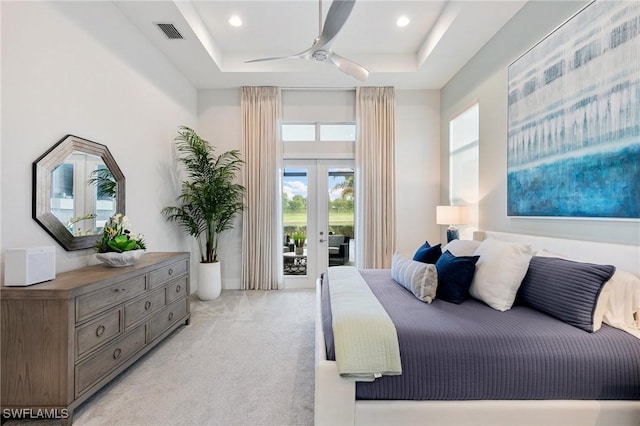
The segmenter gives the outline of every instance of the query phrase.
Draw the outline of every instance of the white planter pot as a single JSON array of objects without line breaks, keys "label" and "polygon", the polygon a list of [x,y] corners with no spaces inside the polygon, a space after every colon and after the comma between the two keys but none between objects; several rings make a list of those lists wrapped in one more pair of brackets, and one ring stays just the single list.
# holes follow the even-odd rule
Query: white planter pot
[{"label": "white planter pot", "polygon": [[140,257],[144,254],[145,250],[140,249],[138,250],[127,251],[120,253],[113,252],[101,253],[96,253],[96,258],[100,261],[106,265],[110,267],[124,267],[134,265]]},{"label": "white planter pot", "polygon": [[198,283],[197,294],[200,300],[206,301],[216,299],[220,296],[221,290],[221,275],[220,262],[213,263],[199,263],[198,268]]}]

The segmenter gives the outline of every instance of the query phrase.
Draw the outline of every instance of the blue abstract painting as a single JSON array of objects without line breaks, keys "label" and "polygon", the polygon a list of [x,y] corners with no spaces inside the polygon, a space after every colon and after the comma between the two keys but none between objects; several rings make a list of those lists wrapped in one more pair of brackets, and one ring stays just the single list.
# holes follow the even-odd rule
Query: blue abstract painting
[{"label": "blue abstract painting", "polygon": [[602,1],[598,0],[590,4],[508,67],[507,216],[536,216],[640,219],[640,1]]}]

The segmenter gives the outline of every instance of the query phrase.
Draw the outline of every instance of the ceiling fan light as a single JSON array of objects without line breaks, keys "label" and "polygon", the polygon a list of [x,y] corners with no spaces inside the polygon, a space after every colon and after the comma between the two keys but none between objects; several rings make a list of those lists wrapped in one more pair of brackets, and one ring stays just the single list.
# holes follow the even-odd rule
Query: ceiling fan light
[{"label": "ceiling fan light", "polygon": [[327,59],[328,55],[328,54],[326,51],[322,50],[317,50],[312,53],[312,58],[316,60],[317,61],[324,61]]},{"label": "ceiling fan light", "polygon": [[410,19],[407,16],[403,15],[404,16],[400,16],[397,21],[396,24],[399,28],[405,27],[410,23]]},{"label": "ceiling fan light", "polygon": [[234,15],[229,18],[229,24],[234,27],[238,27],[242,26],[242,22],[241,18],[237,15]]}]

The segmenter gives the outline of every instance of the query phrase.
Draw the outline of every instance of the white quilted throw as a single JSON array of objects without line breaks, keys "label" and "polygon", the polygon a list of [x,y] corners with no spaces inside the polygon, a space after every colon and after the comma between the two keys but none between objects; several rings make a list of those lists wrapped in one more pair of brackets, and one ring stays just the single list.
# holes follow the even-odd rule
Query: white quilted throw
[{"label": "white quilted throw", "polygon": [[339,374],[343,377],[353,378],[358,381],[372,381],[383,375],[400,375],[402,371],[397,334],[393,323],[356,268],[351,266],[328,267],[329,286],[336,361]]}]

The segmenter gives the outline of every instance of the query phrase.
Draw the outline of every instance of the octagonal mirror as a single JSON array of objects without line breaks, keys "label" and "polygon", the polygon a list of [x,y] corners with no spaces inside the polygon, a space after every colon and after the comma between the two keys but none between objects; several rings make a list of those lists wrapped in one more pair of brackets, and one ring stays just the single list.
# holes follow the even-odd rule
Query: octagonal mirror
[{"label": "octagonal mirror", "polygon": [[105,223],[115,213],[125,214],[125,179],[123,174],[106,146],[72,135],[67,135],[46,152],[33,163],[33,217],[61,246],[70,251],[90,248],[94,246],[99,238]]}]

